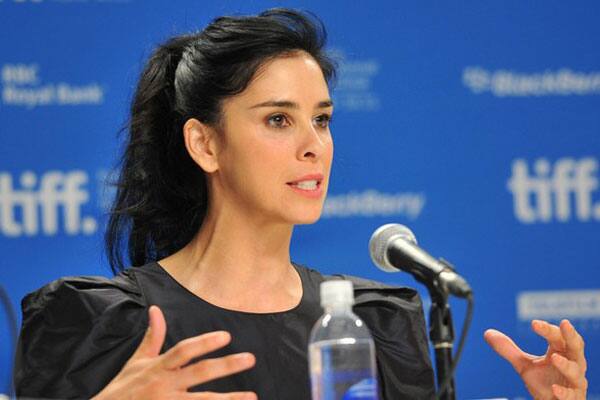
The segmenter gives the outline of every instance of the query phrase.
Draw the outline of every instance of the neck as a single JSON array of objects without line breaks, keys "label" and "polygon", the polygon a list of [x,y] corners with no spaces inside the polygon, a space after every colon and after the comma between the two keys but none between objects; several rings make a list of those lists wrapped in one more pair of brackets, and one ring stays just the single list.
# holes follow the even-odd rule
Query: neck
[{"label": "neck", "polygon": [[250,218],[247,213],[238,213],[221,209],[216,212],[209,212],[199,231],[192,241],[178,252],[160,261],[165,270],[189,290],[211,303],[227,308],[248,311],[267,312],[291,308],[296,305],[303,293],[299,277],[290,262],[289,249],[293,226],[286,224],[269,224],[263,221]]},{"label": "neck", "polygon": [[247,217],[230,214],[219,213],[218,218],[208,217],[204,222],[202,227],[194,239],[183,249],[187,258],[186,262],[190,268],[217,271],[221,274],[227,274],[226,279],[244,280],[248,278],[256,279],[258,274],[262,279],[276,276],[288,269],[290,263],[289,250],[292,231],[292,226],[286,225],[267,225],[257,224]]}]

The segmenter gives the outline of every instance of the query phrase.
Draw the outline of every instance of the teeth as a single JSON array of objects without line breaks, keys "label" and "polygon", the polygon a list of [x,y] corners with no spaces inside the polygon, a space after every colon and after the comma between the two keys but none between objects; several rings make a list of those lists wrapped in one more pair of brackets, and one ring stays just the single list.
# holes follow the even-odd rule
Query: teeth
[{"label": "teeth", "polygon": [[294,185],[295,186],[301,189],[306,190],[315,190],[317,187],[317,181],[315,180],[309,180],[307,181],[303,181],[299,182]]}]

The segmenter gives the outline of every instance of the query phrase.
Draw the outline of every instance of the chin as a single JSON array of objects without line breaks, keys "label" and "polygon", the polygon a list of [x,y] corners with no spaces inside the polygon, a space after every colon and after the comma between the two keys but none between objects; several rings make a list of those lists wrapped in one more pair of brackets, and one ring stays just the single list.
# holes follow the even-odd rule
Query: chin
[{"label": "chin", "polygon": [[322,210],[321,207],[318,211],[310,212],[306,212],[302,215],[297,217],[298,218],[294,218],[295,222],[293,223],[296,225],[304,225],[313,224],[317,222],[320,218],[321,216]]}]

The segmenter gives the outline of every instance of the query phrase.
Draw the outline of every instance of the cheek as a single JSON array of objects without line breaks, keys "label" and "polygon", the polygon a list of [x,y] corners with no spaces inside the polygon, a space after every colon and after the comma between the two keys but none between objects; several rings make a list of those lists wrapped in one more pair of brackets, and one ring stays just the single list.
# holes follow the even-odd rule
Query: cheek
[{"label": "cheek", "polygon": [[245,143],[237,148],[230,158],[229,168],[239,179],[248,183],[252,182],[252,186],[260,189],[266,192],[277,183],[285,182],[286,165],[289,163],[289,153],[288,146],[281,143],[275,143],[268,141],[254,141]]},{"label": "cheek", "polygon": [[325,152],[325,161],[328,168],[329,170],[330,168],[332,163],[334,152],[334,146],[332,141],[331,141],[328,146]]}]

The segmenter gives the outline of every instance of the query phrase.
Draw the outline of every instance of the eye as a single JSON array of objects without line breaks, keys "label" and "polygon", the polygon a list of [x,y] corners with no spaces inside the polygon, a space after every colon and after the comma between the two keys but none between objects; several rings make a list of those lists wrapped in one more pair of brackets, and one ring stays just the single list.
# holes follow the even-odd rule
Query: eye
[{"label": "eye", "polygon": [[276,128],[282,128],[286,127],[290,125],[290,123],[286,115],[282,114],[276,114],[271,116],[270,116],[267,121],[270,126]]},{"label": "eye", "polygon": [[319,127],[322,128],[326,128],[330,125],[332,118],[332,116],[328,114],[324,114],[317,116],[314,120],[315,124]]}]

